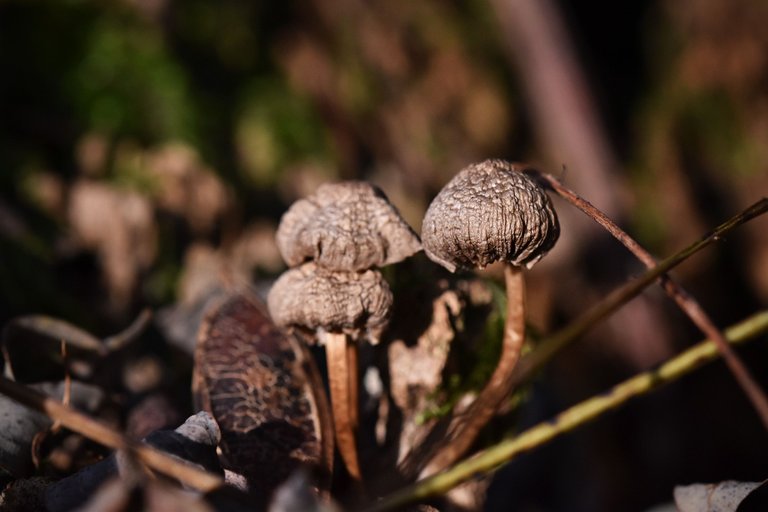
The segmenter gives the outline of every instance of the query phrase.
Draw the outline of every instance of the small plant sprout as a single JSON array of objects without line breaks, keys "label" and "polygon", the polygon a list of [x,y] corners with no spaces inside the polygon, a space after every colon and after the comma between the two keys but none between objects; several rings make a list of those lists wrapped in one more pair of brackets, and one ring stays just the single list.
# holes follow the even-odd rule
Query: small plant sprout
[{"label": "small plant sprout", "polygon": [[559,236],[559,223],[550,199],[537,182],[523,173],[525,166],[500,160],[488,160],[466,167],[447,184],[429,206],[423,222],[422,235],[424,249],[428,257],[453,272],[460,268],[481,268],[498,261],[505,262],[505,278],[507,298],[507,314],[500,358],[497,366],[489,381],[464,417],[448,434],[448,441],[426,465],[421,476],[428,476],[449,466],[468,450],[482,427],[489,421],[502,401],[511,392],[513,371],[518,361],[525,338],[525,298],[522,268],[530,268],[552,248]]},{"label": "small plant sprout", "polygon": [[380,273],[370,269],[398,262],[421,250],[421,242],[380,189],[368,183],[355,181],[323,185],[310,197],[298,201],[284,214],[276,235],[278,247],[285,261],[293,268],[278,279],[269,295],[268,307],[275,322],[283,326],[299,326],[316,331],[320,344],[325,344],[337,445],[351,476],[359,481],[360,473],[355,440],[355,431],[358,421],[358,340],[366,339],[373,344],[377,343],[386,324],[392,302],[392,294]]}]

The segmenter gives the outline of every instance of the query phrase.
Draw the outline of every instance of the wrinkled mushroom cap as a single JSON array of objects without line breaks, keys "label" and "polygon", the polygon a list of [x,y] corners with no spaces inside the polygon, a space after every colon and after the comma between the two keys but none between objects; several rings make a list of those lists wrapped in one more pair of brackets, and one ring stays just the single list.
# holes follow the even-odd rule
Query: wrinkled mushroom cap
[{"label": "wrinkled mushroom cap", "polygon": [[277,279],[268,295],[268,308],[275,323],[282,327],[300,327],[311,330],[322,329],[329,332],[346,334],[357,339],[366,336],[372,344],[376,344],[389,318],[393,299],[390,289],[380,272],[373,270],[362,272],[332,272],[311,262],[285,272]]},{"label": "wrinkled mushroom cap", "polygon": [[396,263],[419,251],[421,247],[418,237],[405,222],[380,189],[368,183],[350,181],[320,186],[314,194],[293,204],[282,218],[276,237],[278,248],[287,264],[292,268],[311,259],[326,269],[345,271],[360,270]]},{"label": "wrinkled mushroom cap", "polygon": [[426,255],[452,272],[459,268],[481,268],[500,260],[516,266],[531,267],[552,248],[559,236],[559,223],[549,197],[535,181],[522,172],[524,166],[500,160],[487,160],[466,167],[449,182],[436,197],[427,210],[422,227],[422,239]]}]

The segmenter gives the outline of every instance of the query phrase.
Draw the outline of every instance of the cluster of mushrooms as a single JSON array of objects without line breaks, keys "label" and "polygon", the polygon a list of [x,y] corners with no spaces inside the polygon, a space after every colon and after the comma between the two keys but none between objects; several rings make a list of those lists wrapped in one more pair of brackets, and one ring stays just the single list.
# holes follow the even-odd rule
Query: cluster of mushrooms
[{"label": "cluster of mushrooms", "polygon": [[357,343],[364,340],[377,344],[390,316],[393,299],[390,288],[376,267],[398,262],[421,250],[419,239],[379,189],[363,181],[322,185],[312,196],[294,203],[282,218],[276,237],[279,250],[290,267],[274,284],[268,296],[268,308],[275,323],[280,326],[309,330],[316,334],[317,342],[325,347],[336,443],[351,476],[358,481],[361,477],[355,442],[355,431],[358,421],[358,392]]},{"label": "cluster of mushrooms", "polygon": [[277,234],[278,248],[290,268],[275,283],[268,296],[268,309],[277,326],[312,332],[320,345],[325,345],[336,443],[351,476],[360,480],[360,470],[355,443],[358,401],[357,343],[363,341],[377,344],[387,324],[393,300],[392,294],[382,275],[376,268],[398,262],[423,249],[429,258],[449,270],[482,268],[497,261],[505,262],[508,307],[502,353],[496,369],[452,439],[427,461],[422,476],[444,469],[466,452],[482,426],[488,421],[511,390],[511,377],[524,341],[524,289],[521,269],[533,265],[552,248],[559,235],[559,224],[550,199],[535,179],[525,173],[525,166],[500,160],[488,160],[469,166],[456,175],[435,198],[427,210],[423,223],[421,241],[378,188],[363,182],[345,182],[321,186],[312,196],[294,203],[282,218]]}]

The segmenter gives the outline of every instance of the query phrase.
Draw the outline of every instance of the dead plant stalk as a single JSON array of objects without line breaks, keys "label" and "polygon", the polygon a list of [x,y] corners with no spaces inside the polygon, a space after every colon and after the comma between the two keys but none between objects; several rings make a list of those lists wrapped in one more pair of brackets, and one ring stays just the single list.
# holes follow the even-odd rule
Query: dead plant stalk
[{"label": "dead plant stalk", "polygon": [[132,441],[113,429],[49,397],[4,377],[0,377],[0,392],[19,403],[44,414],[61,425],[94,441],[114,449],[128,450],[150,468],[177,479],[187,485],[203,492],[208,492],[224,484],[222,479],[215,475],[201,470],[157,450],[144,443]]},{"label": "dead plant stalk", "polygon": [[[430,497],[441,495],[472,478],[489,473],[520,455],[544,444],[625,404],[635,397],[642,396],[691,372],[702,365],[717,358],[720,354],[712,340],[706,340],[685,351],[654,370],[643,372],[615,386],[605,393],[598,394],[564,411],[551,420],[543,422],[514,437],[489,448],[443,472],[423,480],[383,498],[363,511],[366,512],[382,512],[398,509],[407,504],[422,501]],[[768,310],[760,312],[729,328],[726,335],[730,343],[741,343],[768,330]]]},{"label": "dead plant stalk", "polygon": [[[729,345],[723,333],[714,323],[696,299],[666,273],[659,277],[660,285],[670,297],[701,331],[706,336],[713,341],[736,380],[753,405],[764,426],[768,431],[768,399],[747,368]],[[589,202],[567,187],[555,177],[550,174],[536,171],[535,175],[540,178],[542,184],[579,209],[605,229],[620,242],[649,269],[655,268],[658,264],[653,256],[628,234],[617,225],[605,214]]]}]

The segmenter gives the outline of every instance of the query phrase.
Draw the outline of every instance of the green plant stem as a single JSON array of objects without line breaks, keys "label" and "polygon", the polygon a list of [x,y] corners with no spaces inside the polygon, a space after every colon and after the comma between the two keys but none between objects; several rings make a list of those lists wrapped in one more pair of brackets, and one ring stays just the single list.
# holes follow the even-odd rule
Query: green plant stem
[{"label": "green plant stem", "polygon": [[[706,336],[714,342],[735,379],[751,402],[766,429],[768,429],[768,399],[747,368],[730,347],[724,335],[697,300],[667,274],[660,276],[660,284],[668,295],[702,332]],[[627,233],[616,224],[605,214],[585,199],[565,186],[556,178],[550,174],[534,171],[537,177],[551,190],[569,202],[599,224],[620,242],[648,268],[654,268],[657,264],[655,258]]]},{"label": "green plant stem", "polygon": [[734,228],[768,211],[768,198],[763,198],[719,226],[699,240],[673,255],[667,258],[638,278],[613,291],[575,321],[542,341],[533,353],[521,360],[516,372],[515,385],[527,380],[557,353],[644,290],[648,286],[676,266],[697,252],[720,239]]},{"label": "green plant stem", "polygon": [[[546,443],[557,437],[591,421],[639,396],[646,394],[689,373],[704,364],[717,358],[720,354],[712,340],[706,340],[683,352],[654,370],[643,372],[615,386],[608,391],[588,399],[562,412],[552,420],[541,423],[513,438],[502,442],[455,466],[448,470],[385,497],[364,512],[382,512],[395,509],[404,505],[442,494],[475,476],[489,473],[523,453]],[[757,313],[725,331],[729,343],[740,343],[768,331],[768,310]]]}]

